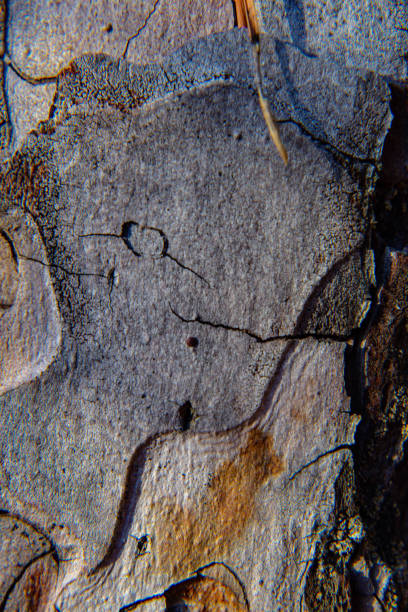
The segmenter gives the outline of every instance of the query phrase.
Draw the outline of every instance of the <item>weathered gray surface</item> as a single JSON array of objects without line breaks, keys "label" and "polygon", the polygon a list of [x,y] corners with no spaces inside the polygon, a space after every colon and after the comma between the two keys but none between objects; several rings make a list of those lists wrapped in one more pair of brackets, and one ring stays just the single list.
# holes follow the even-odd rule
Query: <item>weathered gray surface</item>
[{"label": "weathered gray surface", "polygon": [[[372,162],[379,158],[385,133],[389,126],[391,118],[387,104],[390,94],[387,85],[375,76],[332,63],[306,57],[294,48],[268,37],[263,37],[262,69],[264,88],[278,122],[295,123],[323,144],[331,145],[332,150],[362,161]],[[246,32],[236,30],[200,39],[183,47],[161,62],[145,67],[118,62],[102,55],[80,57],[60,76],[54,114],[58,118],[59,112],[65,113],[70,104],[85,104],[87,100],[110,104],[120,109],[133,108],[190,89],[221,82],[255,93],[253,60]]]},{"label": "weathered gray surface", "polygon": [[341,2],[334,0],[320,0],[309,2],[302,0],[254,0],[262,30],[280,40],[291,43],[303,52],[329,58],[350,67],[366,69],[387,77],[397,79],[406,79],[408,75],[407,68],[408,36],[408,7],[404,0],[382,0],[378,1],[352,0]]},{"label": "weathered gray surface", "polygon": [[[103,52],[118,58],[124,56],[130,61],[144,64],[150,61],[156,61],[193,38],[232,28],[232,3],[228,0],[193,1],[174,0],[170,3],[159,0],[115,1],[99,0],[95,3],[82,0],[70,0],[66,3],[55,0],[9,0],[8,5],[7,36],[8,52],[15,64],[28,75],[39,77],[55,75],[76,57],[82,54]],[[14,146],[19,147],[28,132],[35,127],[38,121],[47,119],[56,84],[45,84],[33,86],[19,77],[9,69],[6,76],[6,88],[13,128]]]},{"label": "weathered gray surface", "polygon": [[[295,472],[317,457],[352,441],[356,420],[349,414],[343,374],[344,344],[366,309],[371,264],[360,259],[366,230],[365,193],[389,123],[387,88],[375,77],[343,71],[284,47],[303,80],[294,86],[277,54],[268,57],[267,91],[277,105],[291,162],[284,168],[270,142],[248,77],[248,47],[239,33],[203,41],[182,50],[165,64],[167,78],[159,67],[133,68],[102,57],[80,59],[61,77],[55,119],[30,137],[3,179],[4,208],[20,202],[21,167],[28,166],[24,204],[31,211],[43,236],[64,323],[60,355],[41,377],[1,397],[2,506],[12,511],[18,510],[47,530],[57,520],[64,536],[52,533],[62,558],[69,539],[78,549],[69,558],[84,557],[83,575],[59,595],[60,610],[111,609],[164,589],[208,561],[221,560],[232,565],[244,582],[253,609],[286,609],[302,595],[306,560],[313,554],[315,528],[327,520],[333,501],[332,485],[348,449],[342,447],[291,479]],[[131,535],[148,535],[148,553],[138,558]],[[82,593],[114,562],[104,586]],[[191,424],[180,419],[180,407],[190,402]],[[343,293],[334,309],[327,303],[334,294],[332,283]],[[35,169],[43,164],[44,181],[38,186]],[[337,95],[317,98],[313,92],[318,88]],[[324,139],[316,118],[327,117]],[[187,346],[189,336],[199,339],[197,348]],[[141,94],[146,105],[132,110]],[[100,564],[91,579],[85,572]]]}]

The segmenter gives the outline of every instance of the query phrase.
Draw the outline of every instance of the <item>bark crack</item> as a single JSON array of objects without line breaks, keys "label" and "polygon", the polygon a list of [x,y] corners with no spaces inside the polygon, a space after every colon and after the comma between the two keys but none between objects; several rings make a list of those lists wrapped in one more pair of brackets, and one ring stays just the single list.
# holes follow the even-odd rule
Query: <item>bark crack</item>
[{"label": "bark crack", "polygon": [[[379,164],[374,158],[370,158],[360,157],[347,152],[337,147],[329,141],[321,137],[317,136],[307,129],[301,122],[289,117],[281,119],[274,118],[275,124],[280,125],[289,123],[296,126],[308,137],[314,142],[318,143],[331,152],[331,153],[335,153],[350,161],[356,162],[371,166],[379,173],[380,169]],[[228,75],[228,79],[224,77],[226,82],[230,82],[247,91],[249,90],[253,95],[257,95],[257,91],[255,86],[251,84],[246,84],[239,80],[235,80],[233,75]]]},{"label": "bark crack", "polygon": [[120,608],[118,612],[131,612],[138,609],[141,605],[145,603],[159,600],[172,592],[177,586],[185,584],[195,579],[195,578],[206,576],[202,572],[214,566],[221,566],[229,572],[240,587],[247,611],[250,612],[250,606],[248,597],[245,586],[243,582],[235,570],[223,561],[213,561],[195,570],[189,578],[180,581],[172,584],[165,591],[151,595],[133,602]]},{"label": "bark crack", "polygon": [[135,34],[128,38],[122,57],[126,59],[128,51],[131,41],[137,38],[140,34],[146,27],[149,21],[156,11],[160,2],[160,0],[155,0],[155,2],[152,9],[147,16],[144,21],[144,22],[139,28]]},{"label": "bark crack", "polygon": [[43,85],[49,83],[56,82],[58,75],[54,75],[39,77],[29,75],[19,68],[13,61],[6,51],[3,57],[4,64],[8,67],[20,78],[24,81],[34,86],[39,85]]},{"label": "bark crack", "polygon": [[327,140],[322,138],[315,135],[306,128],[302,123],[291,118],[276,120],[276,124],[283,124],[290,123],[297,126],[305,135],[309,137],[312,141],[317,142],[326,148],[333,152],[333,151],[349,160],[372,166],[379,173],[379,166],[375,159],[371,158],[366,158],[354,155],[348,153],[337,147]]},{"label": "bark crack", "polygon": [[101,273],[91,272],[76,272],[72,270],[69,270],[58,264],[51,264],[44,262],[38,259],[18,253],[19,258],[39,264],[44,266],[50,268],[58,269],[69,275],[78,277],[85,276],[91,276],[103,278],[109,281],[109,277]]},{"label": "bark crack", "polygon": [[[0,612],[4,612],[7,607],[7,602],[14,589],[19,582],[23,577],[27,570],[35,563],[41,559],[47,556],[51,555],[55,561],[57,559],[56,555],[56,551],[54,549],[50,549],[43,552],[29,560],[22,568],[18,574],[12,582],[6,591],[3,600],[0,604]],[[58,562],[57,565],[58,568]]]},{"label": "bark crack", "polygon": [[169,245],[169,241],[165,232],[161,229],[153,226],[140,224],[134,221],[128,221],[122,224],[121,234],[109,233],[98,233],[80,234],[77,238],[103,237],[116,239],[120,239],[135,257],[142,257],[146,255],[138,250],[132,240],[132,232],[133,228],[139,229],[142,233],[148,230],[155,232],[158,234],[162,241],[162,246],[160,252],[156,255],[150,254],[149,256],[154,259],[160,259],[167,258],[183,269],[193,274],[209,287],[210,287],[210,283],[200,274],[195,270],[189,266],[183,263],[173,255],[168,252]]},{"label": "bark crack", "polygon": [[311,466],[318,462],[322,459],[326,457],[341,451],[346,450],[353,451],[353,444],[340,444],[334,448],[324,452],[316,456],[315,458],[308,462],[292,474],[289,478],[288,483],[295,479],[298,475]]},{"label": "bark crack", "polygon": [[347,334],[335,334],[314,332],[282,334],[264,337],[248,329],[235,326],[219,322],[214,322],[204,319],[198,314],[193,318],[187,318],[180,315],[169,303],[169,307],[172,313],[180,320],[185,323],[197,323],[214,328],[222,329],[246,335],[260,343],[266,343],[276,341],[281,341],[313,339],[322,341],[349,342],[353,340],[355,336],[354,332]]}]

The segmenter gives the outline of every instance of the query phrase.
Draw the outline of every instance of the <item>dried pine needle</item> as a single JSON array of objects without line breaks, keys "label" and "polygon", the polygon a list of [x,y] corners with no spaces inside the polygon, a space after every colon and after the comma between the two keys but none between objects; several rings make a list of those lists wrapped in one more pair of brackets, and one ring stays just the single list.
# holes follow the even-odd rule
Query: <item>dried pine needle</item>
[{"label": "dried pine needle", "polygon": [[265,122],[268,128],[269,133],[271,138],[275,145],[285,165],[288,163],[288,155],[280,137],[276,123],[273,118],[270,110],[268,101],[263,95],[260,89],[258,87],[258,96],[260,105]]},{"label": "dried pine needle", "polygon": [[253,46],[256,72],[256,85],[260,107],[271,138],[277,149],[283,161],[286,165],[288,161],[288,155],[280,137],[278,127],[274,119],[267,100],[263,94],[262,87],[262,77],[260,59],[260,29],[253,0],[234,0],[235,4],[238,27],[246,27],[249,32],[250,41]]}]

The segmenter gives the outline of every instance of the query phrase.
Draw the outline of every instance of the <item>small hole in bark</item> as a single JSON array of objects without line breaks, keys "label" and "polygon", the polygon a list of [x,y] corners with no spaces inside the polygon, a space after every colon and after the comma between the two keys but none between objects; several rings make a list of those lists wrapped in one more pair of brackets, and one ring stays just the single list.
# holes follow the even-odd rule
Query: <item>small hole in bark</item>
[{"label": "small hole in bark", "polygon": [[186,345],[190,348],[197,348],[199,342],[198,338],[190,336],[186,340]]},{"label": "small hole in bark", "polygon": [[180,420],[181,426],[182,431],[187,431],[190,427],[193,416],[191,401],[185,401],[179,408],[178,412]]}]

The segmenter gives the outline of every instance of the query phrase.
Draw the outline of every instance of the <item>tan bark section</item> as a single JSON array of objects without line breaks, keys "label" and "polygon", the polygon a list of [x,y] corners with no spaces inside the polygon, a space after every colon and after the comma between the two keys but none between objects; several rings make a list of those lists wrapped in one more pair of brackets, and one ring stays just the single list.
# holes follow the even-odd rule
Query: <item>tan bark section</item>
[{"label": "tan bark section", "polygon": [[6,601],[5,612],[11,612],[17,610],[20,612],[45,612],[50,609],[49,604],[57,582],[58,572],[57,565],[51,553],[49,553],[30,564]]},{"label": "tan bark section", "polygon": [[277,475],[283,471],[283,463],[280,457],[275,453],[271,436],[255,429],[250,432],[243,447],[233,460],[224,462],[214,475],[208,485],[208,494],[197,502],[196,506],[186,508],[174,503],[172,499],[166,498],[152,505],[151,511],[155,518],[154,563],[160,571],[167,571],[174,577],[181,574],[192,573],[200,566],[211,560],[225,557],[231,549],[231,541],[240,537],[253,517],[255,508],[255,497],[258,489],[270,478]]},{"label": "tan bark section", "polygon": [[[16,208],[7,215],[0,217],[0,236],[3,242],[3,257],[0,251],[0,263],[7,264],[0,277],[0,300],[3,293],[5,302],[9,307],[4,310],[0,320],[0,394],[32,380],[41,374],[55,358],[61,339],[61,320],[49,272],[49,267],[44,246],[35,223],[29,214],[23,214]],[[17,261],[19,274],[17,278]],[[8,246],[9,252],[4,253]]]},{"label": "tan bark section", "polygon": [[6,233],[0,230],[0,317],[14,304],[19,280],[18,269],[17,263],[13,255],[11,242]]},{"label": "tan bark section", "polygon": [[212,578],[199,576],[199,577],[184,581],[168,589],[165,594],[166,602],[167,607],[179,605],[187,605],[189,610],[196,612],[243,612],[247,609],[241,605],[233,591],[228,587],[220,582]]}]

